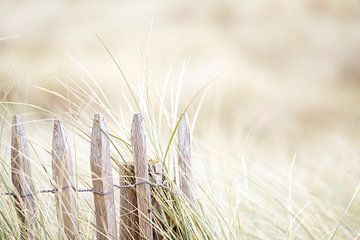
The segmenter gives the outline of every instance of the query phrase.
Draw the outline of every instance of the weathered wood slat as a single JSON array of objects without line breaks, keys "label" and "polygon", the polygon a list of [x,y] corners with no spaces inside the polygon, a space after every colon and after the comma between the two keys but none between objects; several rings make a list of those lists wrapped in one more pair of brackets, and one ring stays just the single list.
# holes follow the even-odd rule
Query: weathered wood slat
[{"label": "weathered wood slat", "polygon": [[90,156],[93,186],[93,187],[96,192],[100,192],[105,194],[94,193],[94,199],[96,220],[97,240],[116,239],[118,238],[117,234],[116,217],[113,188],[113,181],[111,160],[110,155],[109,140],[106,131],[105,123],[101,114],[95,114],[91,139],[91,152]]},{"label": "weathered wood slat", "polygon": [[180,177],[179,175],[180,183],[180,188],[190,201],[194,200],[193,199],[193,181],[192,170],[191,147],[191,135],[190,131],[189,122],[186,114],[181,121],[178,130],[178,161],[179,169]]},{"label": "weathered wood slat", "polygon": [[[155,162],[157,163],[151,164],[149,165],[150,169],[150,180],[155,184],[160,186],[163,182],[162,180],[163,176],[162,165],[160,162]],[[152,193],[152,197],[153,219],[154,225],[156,222],[159,226],[157,227],[162,227],[160,226],[161,218],[161,206],[157,200],[155,195],[159,193],[158,191],[162,191],[158,188],[154,188]],[[160,230],[158,229],[160,228],[153,227],[154,235],[154,240],[158,240],[162,239],[162,235]]]},{"label": "weathered wood slat", "polygon": [[[121,188],[120,191],[120,239],[122,240],[139,239],[139,233],[137,204],[136,189],[132,188]],[[124,164],[120,166],[120,185],[126,185],[135,183],[134,170],[134,164]]]},{"label": "weathered wood slat", "polygon": [[[133,119],[131,131],[131,140],[133,151],[133,155],[135,170],[135,174],[136,184],[144,181],[149,181],[148,161],[146,154],[146,138],[144,130],[143,121],[141,114],[134,114]],[[150,209],[151,209],[151,195],[150,188],[149,184],[143,184],[136,186],[137,201],[139,220],[139,224],[140,238],[142,239],[153,240],[153,231],[151,222],[152,220]]]},{"label": "weathered wood slat", "polygon": [[56,120],[54,123],[53,135],[52,150],[52,165],[53,177],[55,184],[55,188],[59,190],[55,193],[57,213],[59,223],[63,226],[65,235],[67,239],[76,239],[78,235],[78,225],[76,205],[76,197],[74,189],[74,179],[72,167],[71,155],[70,148],[65,130],[61,121]]},{"label": "weathered wood slat", "polygon": [[17,191],[15,199],[17,207],[17,211],[22,223],[21,226],[21,239],[37,239],[35,235],[36,233],[36,209],[34,195],[34,187],[32,182],[32,178],[31,169],[29,161],[29,154],[28,145],[23,127],[20,122],[20,118],[17,116],[13,116],[12,122],[13,126],[12,125],[11,152],[11,165],[12,181]]},{"label": "weathered wood slat", "polygon": [[163,172],[162,171],[162,164],[160,162],[156,162],[150,165],[151,170],[150,171],[151,180],[154,184],[159,185],[163,184],[162,183]]}]

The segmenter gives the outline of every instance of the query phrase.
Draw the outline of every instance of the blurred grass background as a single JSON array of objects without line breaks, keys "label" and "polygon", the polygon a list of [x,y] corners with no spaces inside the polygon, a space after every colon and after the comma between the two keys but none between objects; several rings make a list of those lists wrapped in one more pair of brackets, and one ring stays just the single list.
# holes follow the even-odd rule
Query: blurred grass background
[{"label": "blurred grass background", "polygon": [[[200,111],[196,116],[196,107],[190,108],[189,113],[192,120],[197,116],[194,128],[195,144],[194,160],[197,170],[221,189],[224,183],[234,182],[235,187],[253,164],[257,177],[282,184],[288,180],[289,170],[294,162],[293,182],[302,192],[320,198],[322,204],[338,207],[337,218],[342,214],[360,180],[360,93],[360,2],[356,0],[325,0],[267,1],[261,0],[223,1],[202,0],[198,1],[109,1],[105,2],[89,1],[0,1],[0,99],[4,101],[27,102],[57,112],[68,111],[68,104],[56,97],[41,90],[38,86],[66,95],[66,89],[55,80],[73,81],[83,85],[91,75],[99,84],[115,107],[127,104],[123,96],[129,97],[129,91],[111,59],[94,33],[99,34],[119,61],[122,69],[130,83],[136,86],[148,82],[154,92],[162,90],[168,78],[169,85],[164,102],[173,102],[177,89],[181,87],[179,112],[196,90],[207,83],[211,83],[204,96]],[[349,224],[360,223],[360,200],[357,196]],[[299,192],[298,201],[305,204],[309,200]],[[30,111],[23,106],[13,109],[19,112]],[[232,206],[223,206],[231,213],[236,204]],[[218,195],[219,199],[227,198],[226,193]],[[351,226],[349,232],[353,233],[357,226]],[[79,115],[82,109],[74,109]]]}]

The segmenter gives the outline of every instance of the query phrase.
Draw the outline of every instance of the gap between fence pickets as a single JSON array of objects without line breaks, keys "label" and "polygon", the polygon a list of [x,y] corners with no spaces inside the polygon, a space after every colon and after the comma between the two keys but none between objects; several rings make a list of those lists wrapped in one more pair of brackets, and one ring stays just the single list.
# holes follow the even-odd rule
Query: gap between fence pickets
[{"label": "gap between fence pickets", "polygon": [[[131,132],[131,139],[133,150],[134,165],[126,165],[126,172],[131,173],[129,178],[123,177],[124,169],[120,169],[120,185],[113,184],[109,142],[103,117],[99,114],[95,114],[91,138],[90,158],[93,181],[93,189],[77,189],[74,185],[74,178],[72,170],[70,148],[62,122],[57,120],[54,122],[52,156],[53,176],[56,188],[47,190],[35,191],[31,182],[31,174],[28,149],[24,131],[17,116],[13,117],[12,140],[12,177],[17,193],[4,193],[16,197],[18,205],[18,213],[26,229],[20,234],[28,239],[35,239],[35,220],[35,212],[34,193],[56,193],[56,198],[58,219],[63,223],[65,234],[68,239],[75,239],[78,235],[78,224],[76,216],[76,201],[75,192],[93,192],[94,198],[96,221],[97,239],[117,239],[116,217],[113,191],[121,189],[121,206],[125,205],[130,209],[137,211],[136,217],[134,215],[127,219],[128,226],[120,224],[120,232],[121,236],[128,234],[130,236],[135,235],[143,239],[159,238],[158,233],[152,229],[151,205],[158,213],[161,207],[151,198],[150,186],[168,188],[162,184],[162,167],[160,163],[155,163],[149,173],[146,150],[146,138],[141,114],[134,114]],[[186,116],[180,121],[178,132],[178,139],[180,182],[180,188],[189,199],[193,201],[191,162],[191,138],[188,120]],[[136,218],[137,226],[131,226],[130,220],[133,224]],[[120,208],[121,219],[125,208]],[[24,212],[31,213],[31,216],[25,216]],[[149,180],[150,173],[151,178],[154,182]]]}]

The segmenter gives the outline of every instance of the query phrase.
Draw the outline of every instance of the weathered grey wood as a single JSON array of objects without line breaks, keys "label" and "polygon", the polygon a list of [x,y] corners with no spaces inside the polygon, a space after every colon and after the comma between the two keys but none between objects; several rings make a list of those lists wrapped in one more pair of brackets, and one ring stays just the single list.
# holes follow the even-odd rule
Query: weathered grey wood
[{"label": "weathered grey wood", "polygon": [[179,169],[180,177],[179,175],[180,184],[180,188],[182,191],[188,198],[191,202],[193,199],[193,194],[192,190],[193,186],[192,165],[191,152],[191,135],[190,131],[189,122],[186,114],[181,121],[179,125],[178,132],[178,161]]},{"label": "weathered grey wood", "polygon": [[[121,188],[120,191],[120,240],[139,239],[139,233],[137,204],[136,189],[134,188]],[[120,166],[120,185],[126,185],[135,183],[134,170],[134,164],[124,164]]]},{"label": "weathered grey wood", "polygon": [[[159,188],[155,188],[152,194],[153,221],[154,225],[158,224],[158,227],[153,227],[154,235],[154,240],[158,240],[162,239],[162,235],[160,231],[159,230],[161,223],[160,217],[161,213],[161,206],[159,203],[158,199],[156,198],[156,194],[158,194],[160,190]],[[151,182],[155,184],[160,186],[163,182],[162,181],[163,176],[162,165],[159,161],[149,165],[150,169],[150,178]]]},{"label": "weathered grey wood", "polygon": [[[133,151],[133,155],[135,170],[135,175],[136,183],[144,182],[149,180],[148,162],[146,154],[146,139],[144,130],[143,121],[141,114],[134,114],[133,119],[131,131],[131,140]],[[149,184],[142,184],[136,186],[137,197],[137,201],[139,220],[139,224],[140,238],[142,239],[153,240],[153,231],[151,222],[152,220],[150,209],[151,205],[151,197],[150,188]]]},{"label": "weathered grey wood", "polygon": [[[111,160],[110,155],[109,140],[106,132],[106,128],[104,120],[100,114],[95,114],[91,139],[91,152],[90,156],[92,177],[94,191],[94,199],[96,220],[97,240],[113,239],[117,239],[116,214],[115,209],[113,187],[113,181]],[[95,192],[105,193],[101,194]]]},{"label": "weathered grey wood", "polygon": [[151,179],[153,183],[157,185],[161,185],[162,183],[163,172],[162,171],[162,164],[160,162],[156,162],[152,164],[150,164],[151,169],[150,172]]},{"label": "weathered grey wood", "polygon": [[28,144],[26,139],[24,130],[20,122],[20,118],[17,116],[13,116],[12,124],[11,153],[11,165],[12,181],[17,191],[15,199],[16,201],[18,215],[20,218],[22,223],[21,226],[21,239],[37,239],[35,235],[36,229],[36,209],[34,195],[34,187],[32,182],[31,169],[29,161],[29,155]]},{"label": "weathered grey wood", "polygon": [[62,122],[56,120],[54,123],[53,135],[52,150],[52,165],[53,177],[55,184],[55,188],[59,190],[55,193],[57,214],[59,222],[63,226],[65,235],[67,239],[76,239],[78,235],[78,226],[76,204],[76,198],[74,188],[74,178],[72,168],[71,155],[70,148],[67,137]]}]

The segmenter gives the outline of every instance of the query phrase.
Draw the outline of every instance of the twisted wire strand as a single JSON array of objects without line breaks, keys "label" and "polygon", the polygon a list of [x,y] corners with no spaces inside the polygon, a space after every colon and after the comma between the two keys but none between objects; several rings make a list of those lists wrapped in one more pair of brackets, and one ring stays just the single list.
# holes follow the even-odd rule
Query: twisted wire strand
[{"label": "twisted wire strand", "polygon": [[91,192],[95,194],[103,195],[107,195],[112,193],[116,191],[117,190],[124,188],[136,188],[136,186],[146,184],[150,185],[152,187],[158,187],[170,190],[170,187],[169,187],[164,184],[158,184],[145,180],[143,181],[139,181],[133,184],[128,184],[120,185],[114,184],[112,189],[108,191],[104,192],[102,191],[98,191],[93,188],[89,189],[77,189],[76,187],[68,185],[58,189],[57,188],[51,189],[44,189],[25,194],[18,194],[14,192],[6,192],[1,194],[1,195],[17,197],[21,197],[22,198],[34,195],[35,193],[37,194],[50,193],[56,193],[61,190],[62,191],[66,189],[71,188],[76,192],[84,193],[89,192]]}]

